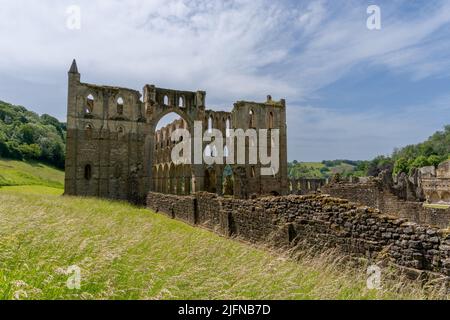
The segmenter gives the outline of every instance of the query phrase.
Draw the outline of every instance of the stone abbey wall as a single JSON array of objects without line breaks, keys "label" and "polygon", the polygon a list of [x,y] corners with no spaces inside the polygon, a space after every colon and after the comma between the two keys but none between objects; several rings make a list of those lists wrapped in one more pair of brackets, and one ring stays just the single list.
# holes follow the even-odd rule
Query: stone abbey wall
[{"label": "stone abbey wall", "polygon": [[440,164],[436,169],[433,167],[429,167],[423,168],[425,172],[422,176],[422,185],[426,199],[430,203],[445,204],[450,205],[450,159]]},{"label": "stone abbey wall", "polygon": [[377,210],[363,207],[348,201],[321,195],[271,197],[248,200],[225,198],[206,193],[199,193],[189,196],[179,196],[149,193],[147,199],[148,208],[195,225],[203,226],[225,236],[235,237],[255,243],[267,244],[282,248],[294,248],[300,240],[321,247],[335,247],[347,253],[368,258],[373,260],[386,259],[390,262],[414,273],[436,273],[450,276],[450,237],[446,232],[435,227],[420,225],[402,218],[384,214]]},{"label": "stone abbey wall", "polygon": [[393,193],[378,179],[371,179],[363,183],[357,182],[350,182],[344,181],[331,183],[321,188],[322,193],[336,197],[350,200],[350,201],[378,209],[383,212],[396,216],[404,218],[417,223],[431,225],[442,228],[446,228],[450,227],[450,209],[441,209],[424,206],[423,202],[403,200]]},{"label": "stone abbey wall", "polygon": [[[206,109],[206,92],[200,91],[194,92],[161,88],[151,85],[145,85],[142,92],[121,87],[103,86],[81,82],[81,75],[74,59],[68,75],[67,131],[65,185],[65,194],[120,199],[143,204],[149,190],[169,194],[188,194],[204,191],[220,194],[224,193],[224,173],[229,172],[228,194],[241,198],[247,198],[257,194],[284,194],[288,193],[287,168],[287,145],[286,100],[274,101],[270,95],[265,102],[237,101],[230,112],[216,111]],[[230,166],[215,163],[208,165],[204,161],[194,162],[195,155],[203,154],[210,142],[200,140],[201,150],[194,150],[194,141],[191,141],[192,158],[184,164],[176,163],[170,157],[174,143],[170,134],[176,126],[182,124],[189,132],[190,136],[195,138],[195,122],[202,123],[204,130],[210,124],[212,129],[218,129],[225,137],[227,124],[231,129],[254,130],[264,129],[268,131],[267,137],[268,143],[275,139],[275,133],[279,131],[279,141],[278,150],[270,148],[270,153],[279,154],[279,170],[270,175],[260,175],[262,166],[270,169],[270,165],[261,165],[259,160],[255,165],[249,161],[250,156],[258,147],[254,137],[245,139],[245,162],[240,164],[230,156],[219,159]],[[156,131],[159,120],[171,113],[175,113],[183,119],[182,123],[173,123],[162,131]],[[235,137],[231,137],[226,141],[232,155],[238,154],[238,148]]]},{"label": "stone abbey wall", "polygon": [[317,192],[319,190],[328,183],[328,179],[312,178],[300,178],[296,179],[294,178],[290,178],[289,181],[289,192],[290,194],[301,195],[305,195]]}]

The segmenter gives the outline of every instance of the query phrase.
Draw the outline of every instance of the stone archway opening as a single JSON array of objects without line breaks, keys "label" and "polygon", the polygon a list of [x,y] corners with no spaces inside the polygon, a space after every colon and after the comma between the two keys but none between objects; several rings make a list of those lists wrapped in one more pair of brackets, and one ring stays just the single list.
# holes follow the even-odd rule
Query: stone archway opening
[{"label": "stone archway opening", "polygon": [[180,195],[187,195],[191,193],[192,173],[192,169],[190,165],[179,163],[175,163],[172,158],[172,151],[175,146],[183,140],[182,136],[176,141],[172,140],[172,133],[179,129],[184,129],[189,130],[189,124],[187,120],[179,114],[175,112],[171,112],[161,117],[155,126],[153,146],[152,167],[152,180],[153,191],[164,193]]},{"label": "stone archway opening", "polygon": [[217,193],[216,180],[216,171],[215,167],[211,167],[213,166],[206,168],[204,177],[204,181],[205,191],[211,193]]},{"label": "stone archway opening", "polygon": [[439,202],[440,200],[439,194],[437,192],[433,192],[429,197],[429,203],[435,204]]},{"label": "stone archway opening", "polygon": [[223,187],[222,194],[225,196],[234,196],[234,179],[232,167],[230,165],[226,165],[224,168],[222,176],[222,189]]},{"label": "stone archway opening", "polygon": [[450,192],[446,191],[442,193],[440,198],[441,202],[448,204],[450,204]]}]

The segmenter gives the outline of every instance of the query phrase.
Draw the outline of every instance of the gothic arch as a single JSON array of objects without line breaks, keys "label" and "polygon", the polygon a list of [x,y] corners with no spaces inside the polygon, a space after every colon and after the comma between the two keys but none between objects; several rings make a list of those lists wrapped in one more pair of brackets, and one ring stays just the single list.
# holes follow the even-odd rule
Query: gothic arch
[{"label": "gothic arch", "polygon": [[450,203],[450,192],[446,191],[445,191],[443,192],[442,193],[440,198],[441,200],[442,201],[446,203]]},{"label": "gothic arch", "polygon": [[430,195],[429,199],[428,199],[430,203],[436,203],[440,201],[440,198],[438,193],[436,192],[432,192]]},{"label": "gothic arch", "polygon": [[164,108],[164,110],[154,115],[154,118],[151,123],[154,131],[156,130],[156,127],[162,118],[171,113],[175,113],[183,119],[184,119],[187,124],[188,128],[193,128],[193,124],[195,120],[192,113],[192,115],[187,113],[180,108],[178,107],[167,107],[169,108]]}]

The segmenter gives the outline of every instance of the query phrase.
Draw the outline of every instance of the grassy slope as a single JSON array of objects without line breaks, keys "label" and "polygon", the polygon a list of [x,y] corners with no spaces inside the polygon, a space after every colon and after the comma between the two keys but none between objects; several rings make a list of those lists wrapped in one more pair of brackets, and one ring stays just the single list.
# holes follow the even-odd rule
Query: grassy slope
[{"label": "grassy slope", "polygon": [[[214,234],[123,203],[68,197],[61,197],[64,173],[45,165],[0,159],[0,262],[0,299],[175,299],[326,299],[423,298],[423,292],[414,284],[405,287],[399,279],[395,282],[385,281],[383,291],[366,290],[366,273],[364,269],[355,269],[337,262],[334,255],[309,256],[304,254],[295,262],[282,256],[235,241],[222,238]],[[66,271],[70,265],[80,266],[82,274],[81,290],[69,290],[65,284],[69,276]]]},{"label": "grassy slope", "polygon": [[[422,292],[414,285],[405,286],[400,282],[383,281],[384,291],[366,290],[366,273],[364,269],[351,268],[335,261],[329,256],[300,256],[296,262],[271,252],[218,236],[212,233],[127,204],[101,200],[64,197],[44,193],[46,189],[34,186],[27,189],[0,189],[0,285],[0,299],[26,298],[31,299],[254,299],[361,299],[384,298],[423,298]],[[66,271],[70,265],[78,265],[82,271],[81,290],[69,290],[66,286],[67,276]]]},{"label": "grassy slope", "polygon": [[34,162],[25,162],[0,158],[0,187],[7,186],[18,186],[39,185],[54,188],[62,189],[64,185],[64,172],[62,171],[40,163]]}]

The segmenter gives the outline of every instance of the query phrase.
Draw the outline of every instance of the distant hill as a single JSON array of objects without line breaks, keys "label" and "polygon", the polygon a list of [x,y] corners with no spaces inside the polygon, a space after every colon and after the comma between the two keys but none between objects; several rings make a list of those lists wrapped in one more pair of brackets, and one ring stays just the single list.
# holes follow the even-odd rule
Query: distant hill
[{"label": "distant hill", "polygon": [[444,161],[450,159],[450,125],[446,125],[443,131],[439,131],[435,133],[425,141],[421,143],[407,146],[402,148],[395,149],[391,156],[379,156],[369,161],[338,160],[317,162],[301,162],[295,161],[288,164],[288,174],[290,178],[328,178],[334,174],[338,173],[344,176],[377,176],[381,171],[386,170],[390,171],[395,175],[403,172],[409,174],[415,169],[427,166],[437,166]]},{"label": "distant hill", "polygon": [[64,169],[65,151],[66,125],[60,122],[55,118],[46,114],[40,116],[22,106],[17,106],[1,101],[0,102],[0,157],[5,158],[21,160],[37,160]]},{"label": "distant hill", "polygon": [[355,176],[361,176],[365,174],[365,166],[363,161],[341,160],[336,160],[326,161],[328,160],[320,162],[301,162],[295,161],[288,163],[288,176],[291,178],[318,178],[325,179],[330,177],[333,175],[338,173],[344,176],[352,175]]}]

